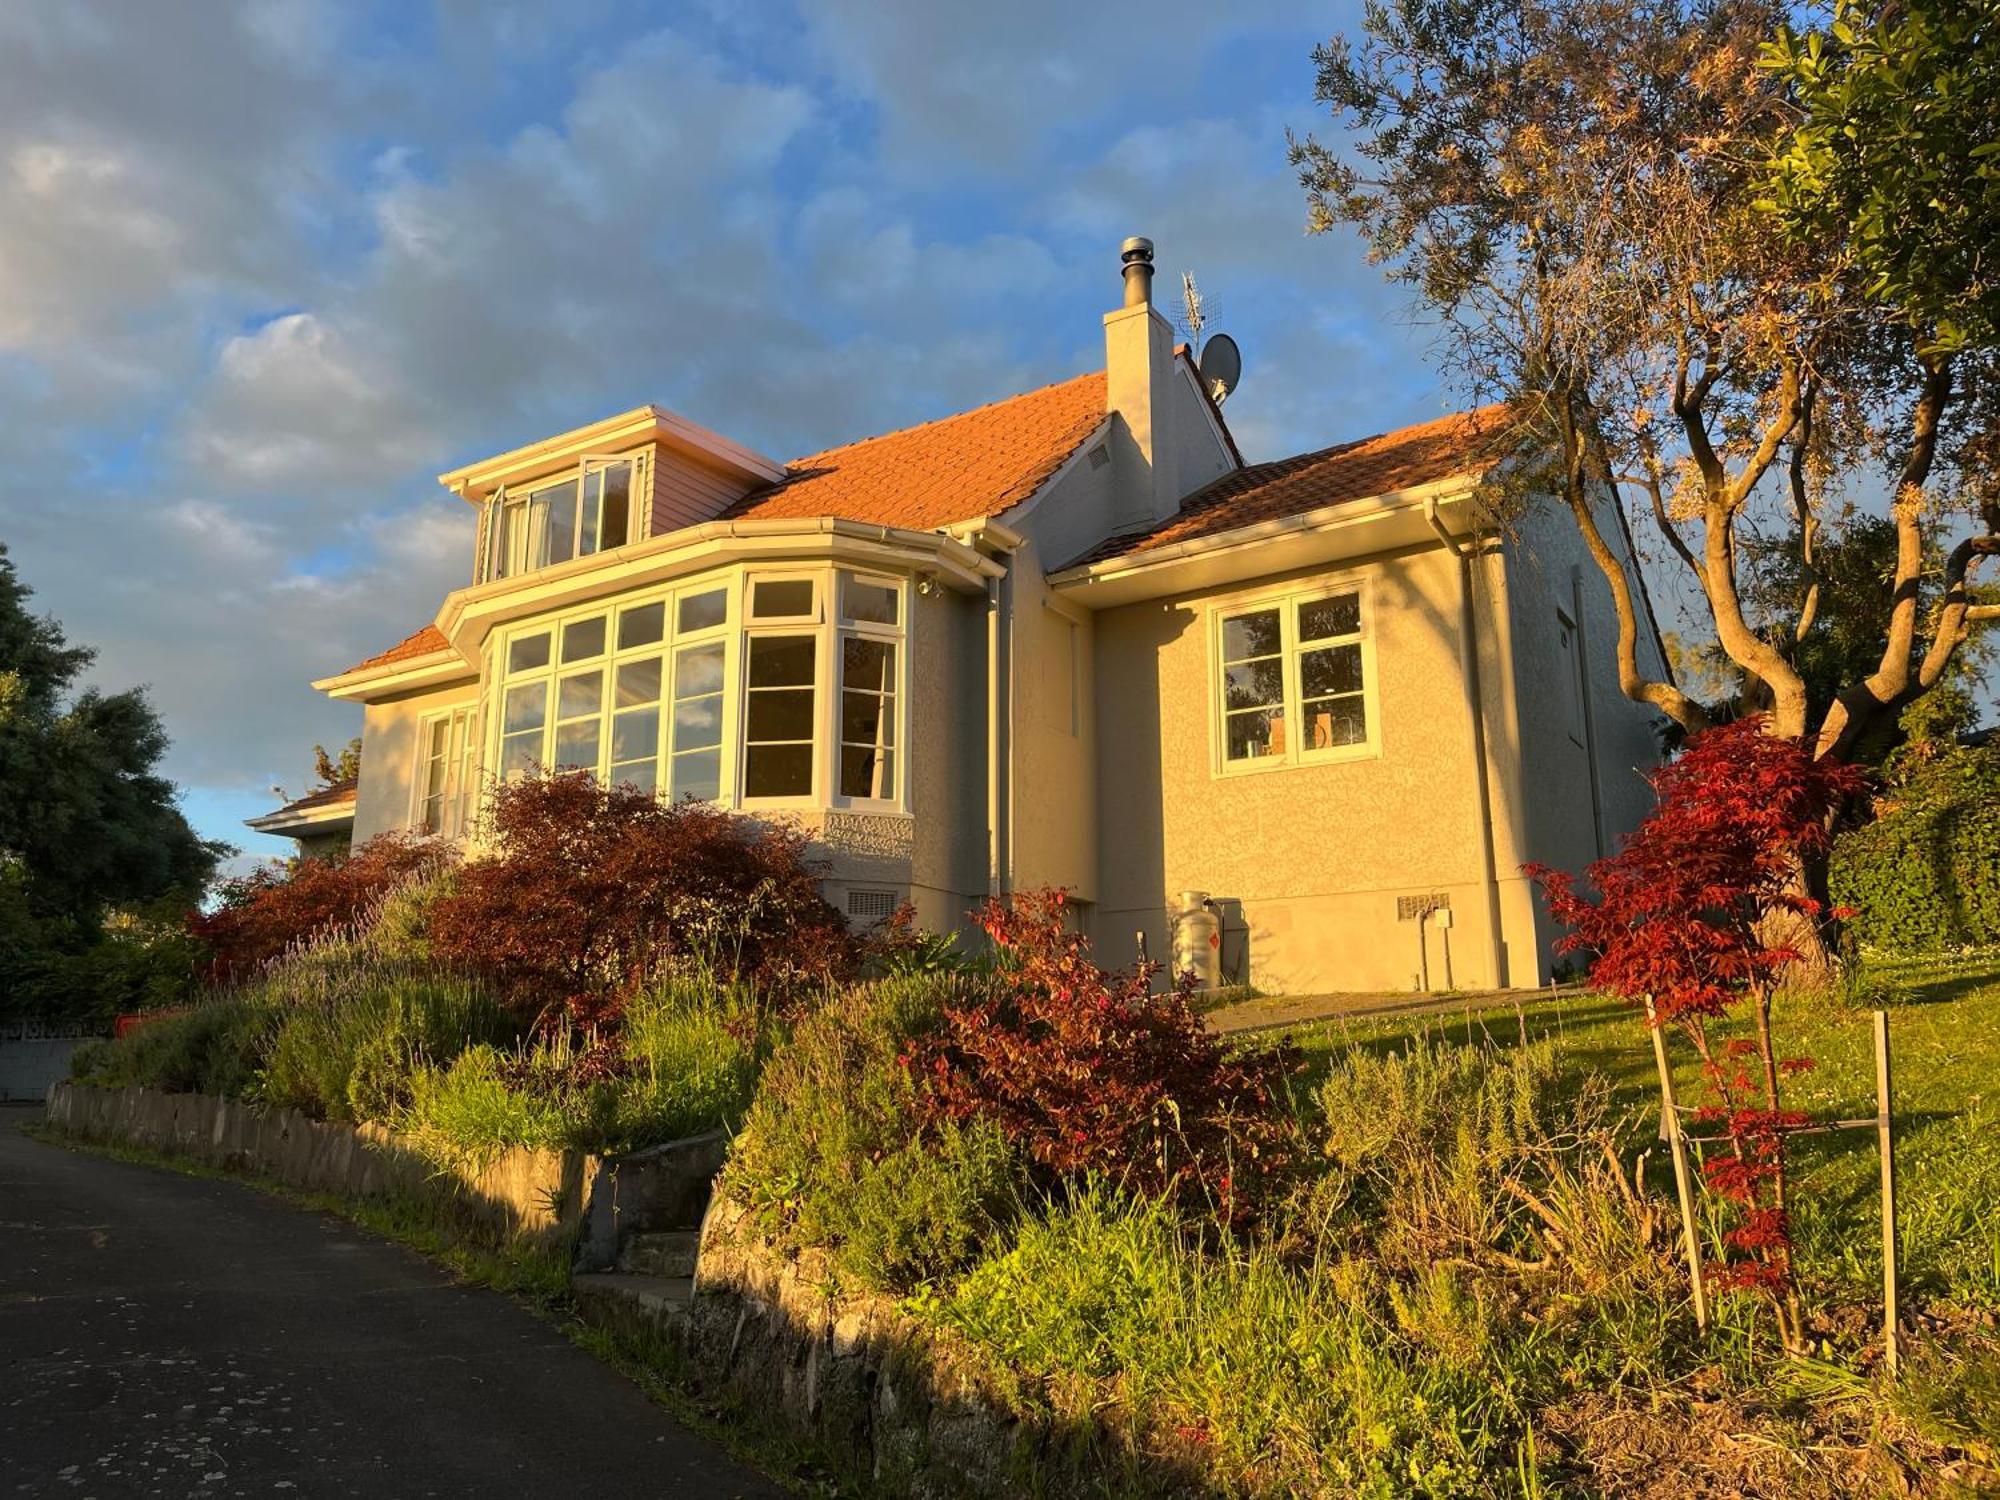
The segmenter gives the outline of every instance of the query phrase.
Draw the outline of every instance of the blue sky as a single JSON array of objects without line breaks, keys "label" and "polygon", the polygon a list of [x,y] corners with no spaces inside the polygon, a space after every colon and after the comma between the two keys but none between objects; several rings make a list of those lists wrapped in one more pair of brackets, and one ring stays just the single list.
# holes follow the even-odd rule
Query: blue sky
[{"label": "blue sky", "polygon": [[161,6],[68,1],[0,9],[0,516],[0,534],[44,608],[100,653],[96,681],[148,685],[175,741],[169,765],[201,830],[263,855],[289,850],[240,827],[278,784],[302,790],[313,745],[358,733],[359,709],[324,702],[306,685],[420,626],[469,569],[470,513],[433,483],[441,469],[650,400],[784,458],[1072,375],[1101,361],[1100,315],[1119,299],[1116,245],[1131,232],[1153,237],[1166,283],[1193,269],[1247,362],[1229,419],[1253,461],[1436,415],[1452,404],[1400,299],[1347,236],[1308,237],[1284,132],[1315,128],[1310,48],[1354,21],[1354,6],[1017,3],[976,7],[889,0],[800,4],[341,4],[296,0]]}]

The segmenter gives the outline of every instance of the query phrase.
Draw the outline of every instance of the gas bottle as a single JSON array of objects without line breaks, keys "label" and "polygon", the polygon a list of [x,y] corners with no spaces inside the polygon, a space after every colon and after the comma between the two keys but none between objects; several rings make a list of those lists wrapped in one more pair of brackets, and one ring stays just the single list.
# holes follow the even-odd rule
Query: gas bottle
[{"label": "gas bottle", "polygon": [[1174,920],[1173,976],[1193,973],[1198,988],[1208,990],[1218,988],[1221,980],[1221,928],[1206,891],[1180,892]]}]

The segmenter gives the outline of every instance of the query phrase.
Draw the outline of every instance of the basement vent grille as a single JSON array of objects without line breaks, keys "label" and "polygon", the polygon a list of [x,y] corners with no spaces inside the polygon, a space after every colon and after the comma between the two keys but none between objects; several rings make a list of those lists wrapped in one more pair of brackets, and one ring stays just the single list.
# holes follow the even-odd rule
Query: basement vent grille
[{"label": "basement vent grille", "polygon": [[1418,920],[1440,911],[1450,909],[1449,893],[1430,893],[1432,894],[1398,896],[1397,901],[1398,919],[1402,921]]},{"label": "basement vent grille", "polygon": [[851,918],[864,921],[884,921],[893,914],[898,904],[897,892],[890,890],[877,890],[855,889],[847,892],[847,912]]},{"label": "basement vent grille", "polygon": [[1088,457],[1091,468],[1099,469],[1107,465],[1110,461],[1108,451],[1102,443],[1089,449]]}]

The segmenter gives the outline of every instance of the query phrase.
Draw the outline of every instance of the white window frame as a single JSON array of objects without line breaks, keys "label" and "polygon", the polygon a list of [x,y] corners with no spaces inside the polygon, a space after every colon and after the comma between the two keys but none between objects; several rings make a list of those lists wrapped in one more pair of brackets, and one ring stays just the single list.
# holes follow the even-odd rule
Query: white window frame
[{"label": "white window frame", "polygon": [[[687,647],[721,642],[724,648],[718,807],[762,812],[845,810],[904,815],[909,814],[912,663],[910,611],[914,594],[908,577],[837,562],[810,565],[740,565],[683,578],[667,585],[523,620],[494,633],[482,699],[495,707],[482,719],[482,764],[499,768],[506,692],[515,684],[545,681],[549,708],[541,729],[541,765],[553,752],[563,629],[572,622],[602,615],[606,620],[607,651],[597,661],[606,672],[596,775],[609,779],[617,664],[658,653],[663,662],[656,786],[664,794],[671,778],[677,655]],[[809,636],[815,644],[812,776],[808,791],[798,796],[753,798],[746,795],[749,642],[759,638]],[[893,642],[898,656],[894,677],[895,795],[884,798],[847,797],[839,793],[842,637],[849,634]],[[898,623],[845,622],[841,576],[896,590]],[[804,614],[753,620],[748,612],[759,581],[812,581],[814,606]],[[664,604],[661,640],[621,652],[616,642],[619,613],[657,602]],[[723,623],[683,633],[679,625],[679,599],[721,589],[728,604]],[[514,675],[506,667],[515,639],[546,632],[551,636],[548,664]]]},{"label": "white window frame", "polygon": [[[583,534],[585,483],[590,474],[621,463],[632,465],[626,540],[619,547],[632,545],[648,535],[652,499],[651,450],[643,448],[622,453],[584,455],[571,468],[512,486],[500,486],[487,500],[478,533],[480,583],[519,578],[603,555],[619,548],[600,546],[591,553],[578,553]],[[532,556],[539,534],[531,496],[566,485],[572,487],[577,504],[571,527],[571,555],[560,562],[537,561]],[[520,567],[501,572],[495,565],[508,542],[506,520],[510,505],[519,506],[524,526]]]},{"label": "white window frame", "polygon": [[[825,714],[829,755],[829,806],[855,810],[901,812],[908,808],[909,754],[908,690],[911,677],[909,617],[910,595],[907,579],[836,564],[829,580],[835,596],[829,614],[831,622],[829,664],[835,682]],[[892,738],[888,747],[895,781],[892,796],[876,798],[845,795],[839,786],[845,683],[845,654],[841,643],[849,636],[888,643],[895,650]],[[847,620],[845,608],[845,580],[849,579],[872,587],[886,587],[896,595],[896,623]]]},{"label": "white window frame", "polygon": [[[549,767],[559,715],[559,684],[563,675],[596,665],[603,675],[597,753],[593,774],[609,784],[616,712],[616,669],[622,664],[655,656],[662,662],[658,733],[655,746],[656,793],[669,790],[674,737],[672,719],[678,653],[685,648],[717,643],[724,644],[721,740],[716,806],[736,806],[732,759],[727,749],[737,734],[737,698],[728,688],[738,678],[741,597],[736,576],[730,573],[679,580],[669,586],[628,597],[604,599],[518,623],[499,635],[491,660],[492,680],[484,693],[497,707],[483,741],[490,764],[498,768],[505,731],[505,698],[510,687],[531,681],[545,682],[548,707],[541,730],[540,766]],[[605,622],[605,650],[586,662],[564,663],[561,658],[562,634],[571,623],[601,617]],[[618,618],[629,610],[655,603],[662,604],[662,633],[658,640],[625,649],[618,644]],[[679,631],[679,603],[682,597],[722,591],[727,605],[722,623],[686,632]],[[549,660],[544,666],[519,673],[509,672],[508,661],[515,640],[547,632],[551,638]]]},{"label": "white window frame", "polygon": [[[412,778],[410,811],[406,826],[414,833],[426,833],[453,841],[471,836],[479,814],[479,794],[483,781],[484,749],[479,701],[426,712],[418,718],[415,772]],[[441,792],[440,827],[432,831],[425,827],[432,739],[438,724],[446,725],[445,783]],[[454,724],[461,726],[458,731],[459,754],[454,762],[451,752]]]},{"label": "white window frame", "polygon": [[[1206,674],[1212,774],[1216,779],[1376,758],[1381,755],[1381,725],[1372,578],[1364,574],[1346,574],[1246,592],[1210,601],[1207,608],[1208,669]],[[1348,594],[1358,599],[1365,738],[1353,744],[1314,749],[1304,746],[1300,665],[1301,645],[1297,638],[1297,611],[1301,606]],[[1286,744],[1282,753],[1237,761],[1229,760],[1225,707],[1223,620],[1264,609],[1276,609],[1279,615]]]}]

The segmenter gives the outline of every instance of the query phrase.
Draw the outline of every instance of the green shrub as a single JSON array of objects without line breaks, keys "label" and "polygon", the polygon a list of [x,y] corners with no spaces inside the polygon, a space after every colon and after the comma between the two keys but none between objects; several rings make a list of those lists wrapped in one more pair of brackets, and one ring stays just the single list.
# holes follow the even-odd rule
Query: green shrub
[{"label": "green shrub", "polygon": [[422,1150],[440,1162],[477,1166],[511,1147],[564,1149],[597,1139],[609,1123],[612,1098],[602,1090],[582,1089],[552,1092],[520,1087],[510,1081],[509,1055],[486,1043],[467,1048],[446,1066],[419,1066],[410,1077],[410,1102],[401,1124]]},{"label": "green shrub", "polygon": [[622,1019],[626,1074],[618,1083],[614,1136],[617,1149],[633,1149],[740,1122],[749,1106],[762,1057],[761,1017],[748,991],[707,986],[684,980],[660,986],[628,1005]]},{"label": "green shrub", "polygon": [[1891,781],[1873,822],[1842,835],[1834,845],[1828,876],[1835,904],[1855,909],[1851,932],[1860,943],[1877,950],[1899,953],[1931,952],[2000,942],[2000,747],[1944,747],[1925,760],[1907,758],[1891,763]]},{"label": "green shrub", "polygon": [[409,1077],[423,1063],[445,1064],[471,1044],[512,1040],[515,1025],[477,984],[438,973],[402,972],[379,964],[336,962],[312,966],[299,962],[282,967],[256,988],[261,1000],[283,1016],[266,1056],[259,1094],[265,1102],[329,1119],[394,1122],[409,1099]]},{"label": "green shrub", "polygon": [[186,1012],[150,1021],[117,1040],[79,1048],[70,1063],[73,1078],[100,1087],[140,1087],[170,1092],[196,1092],[225,1097],[247,1097],[256,1086],[259,1069],[278,1018],[267,1008],[237,997],[210,1000]]},{"label": "green shrub", "polygon": [[794,1244],[827,1247],[845,1273],[871,1286],[902,1290],[962,1266],[1012,1210],[1023,1168],[1011,1144],[992,1128],[961,1126],[924,1130],[919,1122],[916,1084],[903,1058],[913,1042],[933,1031],[946,1004],[963,1003],[982,980],[954,973],[885,979],[845,991],[800,1023],[792,1039],[767,1065],[743,1131],[736,1142],[726,1179],[730,1191],[756,1211],[765,1227]]}]

